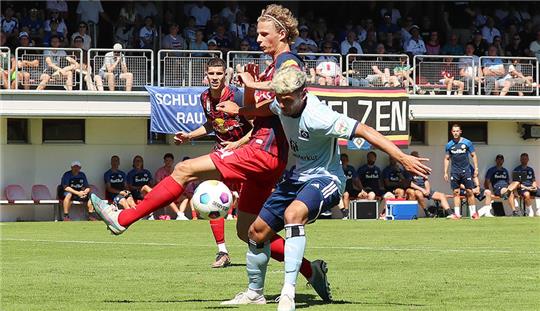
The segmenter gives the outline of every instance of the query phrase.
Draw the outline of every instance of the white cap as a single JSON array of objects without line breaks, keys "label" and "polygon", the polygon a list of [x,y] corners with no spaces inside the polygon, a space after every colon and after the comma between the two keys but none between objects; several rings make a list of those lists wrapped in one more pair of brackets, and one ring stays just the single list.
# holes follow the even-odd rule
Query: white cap
[{"label": "white cap", "polygon": [[76,160],[71,162],[71,167],[78,166],[78,167],[82,167],[80,161]]},{"label": "white cap", "polygon": [[123,47],[122,46],[120,43],[115,43],[113,47],[114,52],[115,51],[118,50],[122,50]]}]

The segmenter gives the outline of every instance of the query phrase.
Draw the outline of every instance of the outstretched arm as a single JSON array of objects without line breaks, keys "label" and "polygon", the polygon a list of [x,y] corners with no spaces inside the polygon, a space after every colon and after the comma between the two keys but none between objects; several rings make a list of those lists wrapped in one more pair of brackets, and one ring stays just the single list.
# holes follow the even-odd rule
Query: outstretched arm
[{"label": "outstretched arm", "polygon": [[377,131],[371,127],[361,123],[359,123],[354,134],[355,137],[361,137],[367,140],[370,144],[386,153],[390,156],[394,158],[403,165],[404,169],[412,173],[426,178],[431,172],[431,168],[430,168],[421,162],[430,161],[426,158],[419,158],[405,154],[395,145],[389,140]]},{"label": "outstretched arm", "polygon": [[236,115],[241,115],[247,117],[259,117],[272,116],[273,112],[270,109],[270,105],[274,99],[269,99],[256,104],[255,106],[248,106],[240,107],[235,103],[231,101],[226,101],[222,102],[217,105],[217,110],[222,111],[229,114]]}]

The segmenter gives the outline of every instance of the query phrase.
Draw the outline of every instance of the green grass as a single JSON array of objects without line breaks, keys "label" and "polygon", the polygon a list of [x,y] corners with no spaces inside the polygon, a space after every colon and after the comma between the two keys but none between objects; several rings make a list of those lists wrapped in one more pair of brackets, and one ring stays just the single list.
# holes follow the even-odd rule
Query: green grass
[{"label": "green grass", "polygon": [[[316,310],[538,310],[540,305],[540,224],[539,218],[492,218],[473,222],[469,220],[455,221],[424,219],[416,221],[387,222],[379,221],[320,221],[308,227],[306,256],[311,259],[322,258],[327,260],[335,304],[322,304],[312,289],[305,287],[305,280],[300,276],[297,288],[297,307]],[[227,242],[235,266],[215,271],[209,267],[216,251],[207,222],[142,221],[133,226],[123,236],[110,236],[101,222],[15,223],[1,223],[1,310],[190,310],[221,309],[219,302],[231,298],[246,287],[245,246],[234,236],[234,222],[227,222]],[[283,279],[283,264],[271,261],[266,282],[266,296],[272,299],[279,293]],[[276,310],[276,303],[263,306],[230,307],[222,309],[261,310]]]}]

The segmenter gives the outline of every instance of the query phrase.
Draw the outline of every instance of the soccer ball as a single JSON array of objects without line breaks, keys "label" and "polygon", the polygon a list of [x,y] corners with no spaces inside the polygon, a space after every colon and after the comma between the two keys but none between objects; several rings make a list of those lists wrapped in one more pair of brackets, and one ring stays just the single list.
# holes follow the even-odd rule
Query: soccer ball
[{"label": "soccer ball", "polygon": [[196,189],[191,200],[191,207],[198,211],[201,217],[205,219],[216,219],[224,217],[228,212],[231,207],[233,199],[232,193],[224,183],[216,180],[208,180],[200,184]]}]

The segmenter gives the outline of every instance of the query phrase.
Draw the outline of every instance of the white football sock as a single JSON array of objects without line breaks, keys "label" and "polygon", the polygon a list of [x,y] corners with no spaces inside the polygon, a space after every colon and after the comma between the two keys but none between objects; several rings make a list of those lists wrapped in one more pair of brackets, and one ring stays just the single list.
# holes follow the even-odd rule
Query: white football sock
[{"label": "white football sock", "polygon": [[469,210],[470,216],[471,216],[476,213],[476,206],[474,205],[469,205]]},{"label": "white football sock", "polygon": [[455,206],[454,208],[454,212],[457,216],[461,216],[460,209],[460,207],[459,206]]},{"label": "white football sock", "polygon": [[225,243],[220,243],[222,244],[217,244],[218,248],[218,251],[221,252],[228,253]]},{"label": "white football sock", "polygon": [[532,207],[532,205],[530,205],[526,207],[528,214],[529,217],[533,217],[534,215],[534,211]]}]

